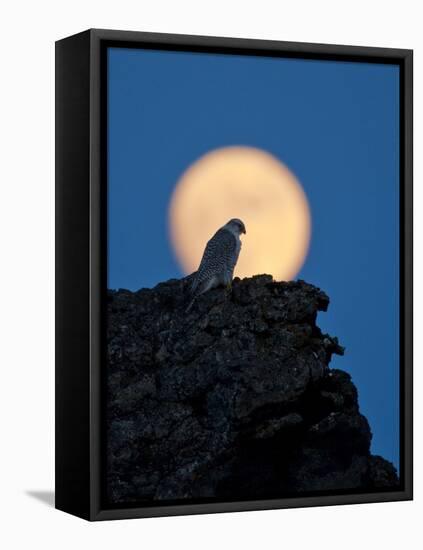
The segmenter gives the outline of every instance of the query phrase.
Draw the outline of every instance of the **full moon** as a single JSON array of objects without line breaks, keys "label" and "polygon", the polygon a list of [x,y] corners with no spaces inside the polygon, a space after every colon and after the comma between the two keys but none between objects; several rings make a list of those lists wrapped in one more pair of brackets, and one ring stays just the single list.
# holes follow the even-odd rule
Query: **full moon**
[{"label": "full moon", "polygon": [[188,167],[177,183],[171,198],[169,210],[170,235],[176,256],[183,270],[187,274],[197,270],[207,242],[219,228],[232,218],[240,218],[245,224],[247,233],[241,237],[242,247],[234,275],[242,278],[258,274],[271,274],[277,280],[291,280],[297,275],[305,260],[309,246],[311,231],[311,217],[307,199],[301,185],[293,174],[283,163],[267,152],[256,148],[235,145],[211,151]]}]

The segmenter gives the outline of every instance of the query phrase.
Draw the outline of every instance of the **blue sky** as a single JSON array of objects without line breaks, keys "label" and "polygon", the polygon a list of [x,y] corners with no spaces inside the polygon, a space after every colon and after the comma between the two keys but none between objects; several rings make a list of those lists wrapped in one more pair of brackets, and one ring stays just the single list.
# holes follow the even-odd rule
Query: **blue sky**
[{"label": "blue sky", "polygon": [[109,81],[108,136],[109,205],[108,288],[139,289],[182,274],[173,254],[168,236],[167,212],[171,193],[180,176],[190,164],[212,149],[232,145],[246,145],[264,149],[284,162],[300,180],[310,203],[313,224],[310,251],[299,277],[322,288],[332,300],[328,312],[319,314],[318,324],[323,330],[337,336],[346,349],[345,357],[334,357],[330,366],[349,371],[358,389],[362,413],[368,417],[373,433],[372,450],[399,465],[399,67],[391,65],[254,57],[112,48],[108,52]]}]

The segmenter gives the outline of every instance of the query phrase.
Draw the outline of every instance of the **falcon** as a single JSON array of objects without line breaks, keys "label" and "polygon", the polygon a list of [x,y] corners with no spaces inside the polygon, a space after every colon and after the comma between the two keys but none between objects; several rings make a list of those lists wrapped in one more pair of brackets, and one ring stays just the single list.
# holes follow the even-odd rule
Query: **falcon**
[{"label": "falcon", "polygon": [[204,251],[200,265],[197,271],[194,275],[190,290],[191,300],[186,311],[189,311],[198,296],[211,289],[221,286],[225,286],[229,288],[232,282],[234,269],[238,259],[241,247],[241,243],[240,234],[246,234],[245,224],[239,219],[235,218],[230,220],[216,232],[208,242]]}]

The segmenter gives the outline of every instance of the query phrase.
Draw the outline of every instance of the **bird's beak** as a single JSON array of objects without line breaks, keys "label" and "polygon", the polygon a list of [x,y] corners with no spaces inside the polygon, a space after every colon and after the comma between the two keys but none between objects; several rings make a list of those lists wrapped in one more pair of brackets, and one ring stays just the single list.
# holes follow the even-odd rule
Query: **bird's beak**
[{"label": "bird's beak", "polygon": [[242,232],[245,234],[246,234],[246,229],[244,228]]}]

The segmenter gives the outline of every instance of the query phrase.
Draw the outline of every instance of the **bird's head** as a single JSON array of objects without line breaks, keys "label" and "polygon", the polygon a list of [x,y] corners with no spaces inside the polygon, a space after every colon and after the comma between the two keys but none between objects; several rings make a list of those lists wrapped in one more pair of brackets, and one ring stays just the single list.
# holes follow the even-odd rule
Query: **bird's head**
[{"label": "bird's head", "polygon": [[246,229],[244,224],[240,219],[236,218],[235,218],[226,223],[226,227],[234,233],[240,235],[241,233],[246,234]]}]

